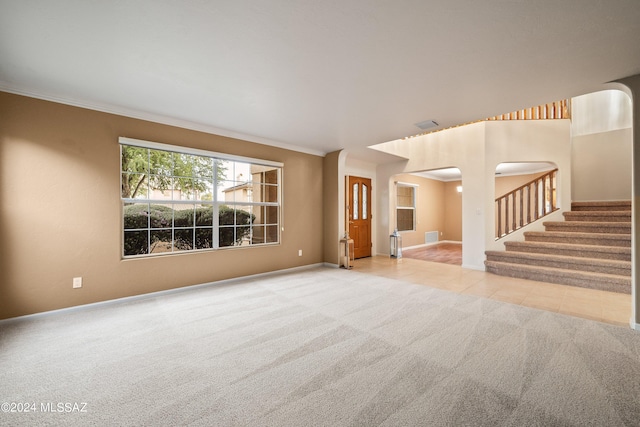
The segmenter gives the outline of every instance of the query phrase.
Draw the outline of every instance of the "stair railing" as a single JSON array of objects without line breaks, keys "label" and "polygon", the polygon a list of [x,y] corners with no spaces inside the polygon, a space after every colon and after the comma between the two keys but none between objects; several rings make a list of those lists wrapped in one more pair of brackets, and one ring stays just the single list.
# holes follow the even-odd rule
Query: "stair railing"
[{"label": "stair railing", "polygon": [[557,210],[556,199],[556,180],[558,168],[542,175],[531,181],[495,199],[496,213],[496,240],[500,239],[530,223],[535,221]]}]

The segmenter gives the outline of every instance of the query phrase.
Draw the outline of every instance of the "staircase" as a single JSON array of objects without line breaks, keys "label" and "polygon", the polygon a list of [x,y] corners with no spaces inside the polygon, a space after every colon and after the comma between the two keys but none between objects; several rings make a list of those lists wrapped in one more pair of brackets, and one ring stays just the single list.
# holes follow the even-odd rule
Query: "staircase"
[{"label": "staircase", "polygon": [[571,211],[564,213],[564,221],[544,222],[545,232],[524,232],[525,242],[516,241],[505,242],[506,251],[486,251],[486,271],[499,275],[622,293],[631,293],[631,201],[609,201],[607,202],[573,202]]}]

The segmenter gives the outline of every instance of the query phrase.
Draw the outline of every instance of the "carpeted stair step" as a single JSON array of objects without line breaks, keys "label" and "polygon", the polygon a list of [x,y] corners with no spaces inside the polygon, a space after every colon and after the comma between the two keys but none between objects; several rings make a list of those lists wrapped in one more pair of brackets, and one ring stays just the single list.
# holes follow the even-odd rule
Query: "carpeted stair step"
[{"label": "carpeted stair step", "polygon": [[573,211],[569,212],[564,212],[563,214],[565,221],[578,221],[601,222],[631,222],[631,211]]},{"label": "carpeted stair step", "polygon": [[548,221],[543,223],[546,231],[567,232],[598,233],[625,234],[631,234],[631,222],[597,222],[575,221]]},{"label": "carpeted stair step", "polygon": [[602,201],[580,202],[573,202],[571,205],[571,210],[574,211],[621,211],[626,210],[631,211],[631,200],[625,200],[623,201]]},{"label": "carpeted stair step", "polygon": [[576,257],[606,259],[612,260],[631,261],[631,247],[613,246],[587,245],[549,242],[521,241],[509,241],[504,243],[505,247],[507,251],[532,253],[543,253]]},{"label": "carpeted stair step", "polygon": [[524,232],[525,241],[539,242],[575,244],[594,245],[626,247],[631,247],[631,234],[588,233],[568,232],[550,232],[552,231],[536,232]]},{"label": "carpeted stair step", "polygon": [[631,276],[631,262],[627,261],[598,259],[592,258],[574,257],[561,255],[505,251],[486,251],[487,260],[508,263],[526,265],[531,265],[556,269],[574,270],[625,276]]},{"label": "carpeted stair step", "polygon": [[621,293],[631,293],[631,277],[573,270],[558,269],[527,265],[506,263],[497,261],[490,261],[485,261],[486,271],[503,276],[519,278],[540,281],[550,283],[554,283]]}]

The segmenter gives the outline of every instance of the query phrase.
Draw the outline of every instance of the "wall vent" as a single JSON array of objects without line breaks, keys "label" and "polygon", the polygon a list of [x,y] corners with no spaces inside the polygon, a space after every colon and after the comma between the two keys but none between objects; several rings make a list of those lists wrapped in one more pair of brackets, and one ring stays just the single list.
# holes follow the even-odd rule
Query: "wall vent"
[{"label": "wall vent", "polygon": [[425,232],[425,243],[433,243],[438,241],[439,237],[439,232],[437,231],[428,231],[430,232]]}]

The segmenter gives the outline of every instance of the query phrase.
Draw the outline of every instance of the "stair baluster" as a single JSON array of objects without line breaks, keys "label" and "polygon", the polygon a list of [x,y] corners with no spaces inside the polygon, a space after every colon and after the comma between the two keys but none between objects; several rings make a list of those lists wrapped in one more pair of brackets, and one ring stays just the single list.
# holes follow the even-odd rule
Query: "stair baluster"
[{"label": "stair baluster", "polygon": [[[496,240],[501,238],[527,225],[532,222],[531,213],[533,210],[533,221],[537,220],[557,210],[555,198],[557,168],[535,179],[496,199],[497,220],[496,235]],[[527,198],[523,197],[527,189]],[[504,205],[504,219],[502,217]],[[524,211],[528,212],[525,217]],[[533,185],[533,196],[531,188]]]}]

